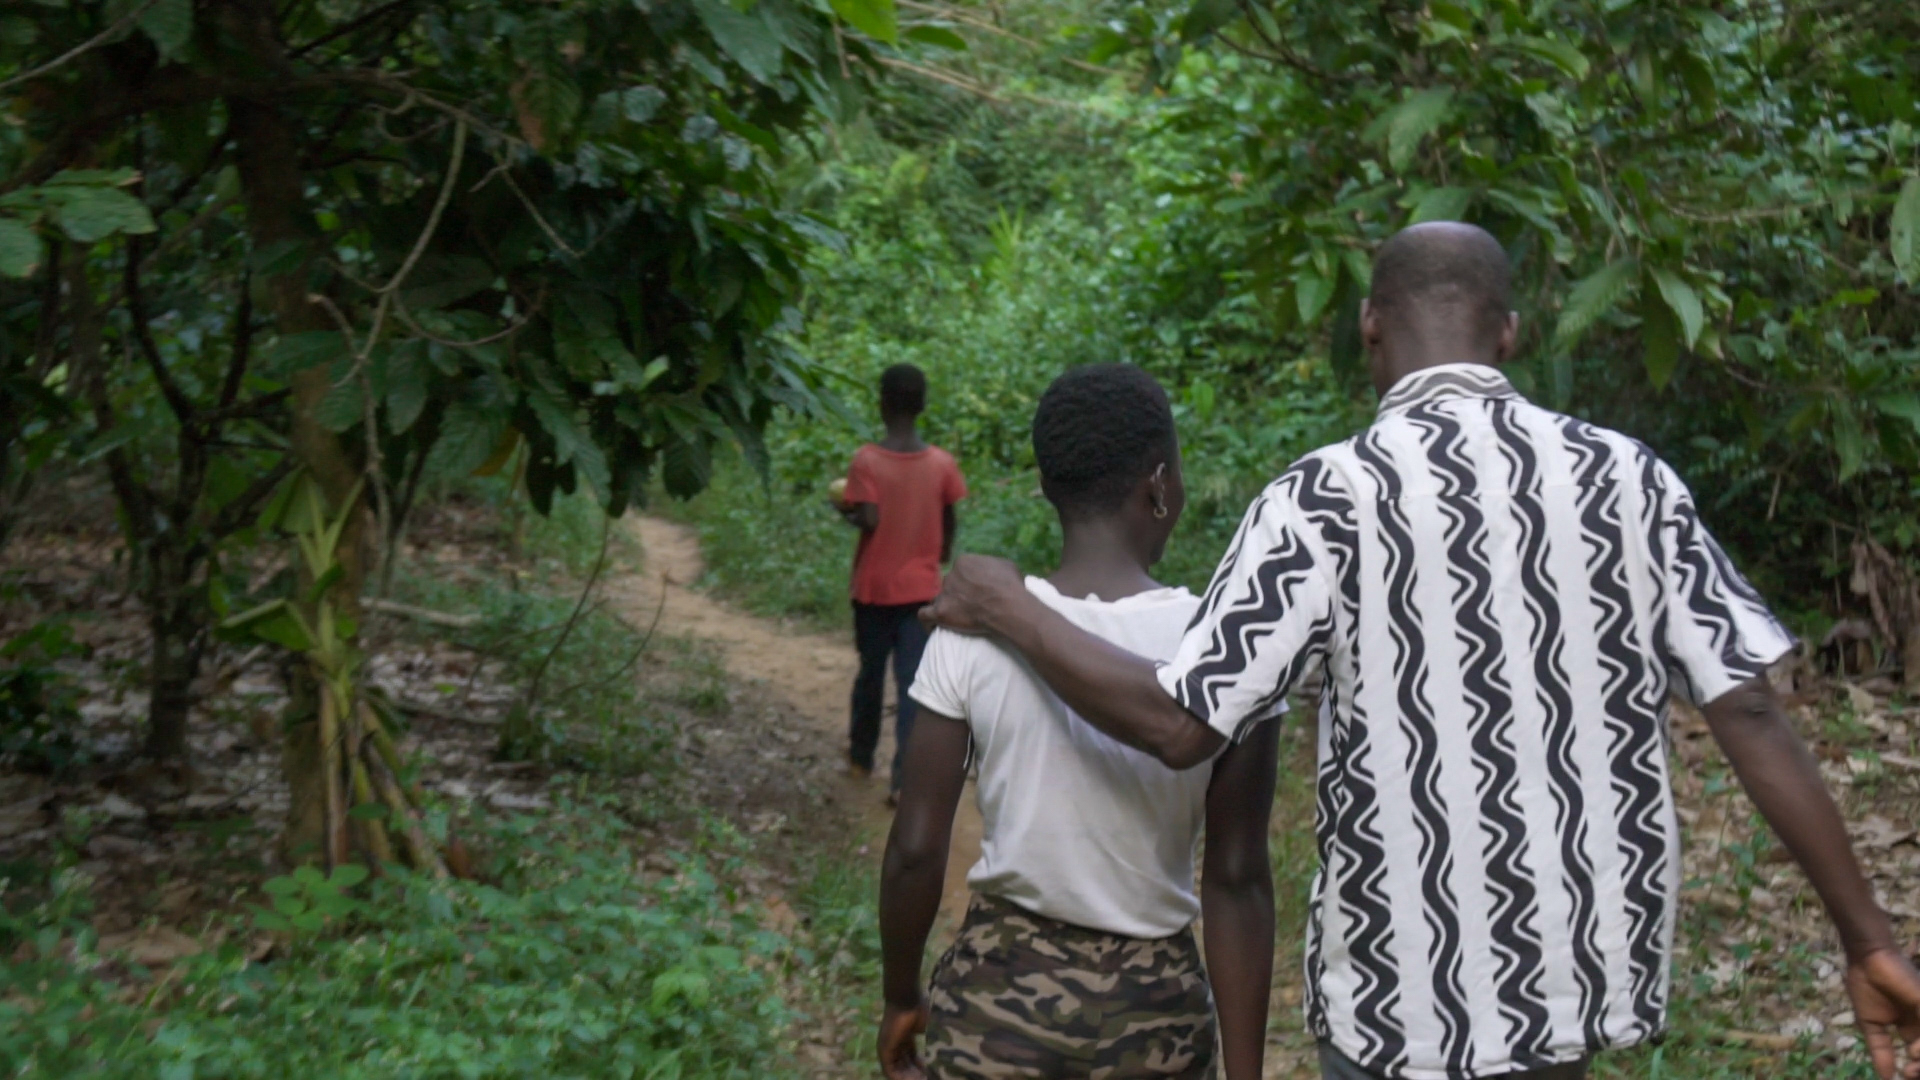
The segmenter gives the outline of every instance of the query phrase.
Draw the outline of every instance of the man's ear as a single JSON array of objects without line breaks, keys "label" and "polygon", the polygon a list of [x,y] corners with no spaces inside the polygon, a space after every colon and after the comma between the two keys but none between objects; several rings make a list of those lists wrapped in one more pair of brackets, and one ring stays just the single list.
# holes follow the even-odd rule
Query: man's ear
[{"label": "man's ear", "polygon": [[1513,357],[1517,348],[1520,317],[1516,311],[1509,311],[1500,334],[1497,351],[1497,361],[1503,364]]},{"label": "man's ear", "polygon": [[1359,320],[1359,327],[1362,344],[1369,350],[1377,348],[1381,337],[1380,316],[1378,311],[1372,303],[1370,298],[1363,298],[1360,305]]}]

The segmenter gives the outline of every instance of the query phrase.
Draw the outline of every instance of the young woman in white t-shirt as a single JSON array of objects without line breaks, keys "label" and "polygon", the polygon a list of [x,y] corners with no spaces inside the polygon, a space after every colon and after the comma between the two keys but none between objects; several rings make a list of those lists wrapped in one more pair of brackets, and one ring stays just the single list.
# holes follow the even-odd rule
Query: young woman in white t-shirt
[{"label": "young woman in white t-shirt", "polygon": [[[1217,1036],[1227,1080],[1260,1076],[1271,971],[1274,906],[1266,831],[1273,793],[1278,724],[1262,724],[1206,766],[1179,772],[1102,734],[1073,714],[1015,654],[994,640],[934,633],[910,691],[921,712],[906,752],[901,800],[886,854],[880,898],[886,1005],[877,1048],[886,1077],[942,1080],[1194,1078],[1213,1075]],[[1130,365],[1106,364],[1073,368],[1050,385],[1036,410],[1032,436],[1044,493],[1059,513],[1063,534],[1061,565],[1046,578],[1028,577],[1028,589],[1073,622],[1138,654],[1169,660],[1200,600],[1186,590],[1161,586],[1150,575],[1184,506],[1177,442],[1167,397],[1154,379]],[[983,830],[981,859],[967,876],[974,897],[958,937],[922,990],[923,950],[941,898],[951,827],[970,759],[977,767]],[[1194,852],[1205,831],[1203,885],[1195,895]],[[1202,913],[1207,950],[1204,968],[1190,924]],[[924,1062],[914,1037],[926,1032]]]}]

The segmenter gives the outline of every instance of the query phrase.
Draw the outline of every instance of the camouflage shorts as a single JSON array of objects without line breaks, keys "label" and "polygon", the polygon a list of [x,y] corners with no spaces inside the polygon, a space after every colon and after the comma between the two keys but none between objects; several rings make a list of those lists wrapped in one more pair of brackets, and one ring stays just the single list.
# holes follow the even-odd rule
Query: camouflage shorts
[{"label": "camouflage shorts", "polygon": [[1128,938],[1061,923],[1026,911],[1006,901],[976,894],[954,945],[934,968],[930,990],[931,1020],[926,1039],[930,1080],[1200,1080],[1213,1074],[1215,1027],[1211,994],[1191,930],[1159,940]]}]

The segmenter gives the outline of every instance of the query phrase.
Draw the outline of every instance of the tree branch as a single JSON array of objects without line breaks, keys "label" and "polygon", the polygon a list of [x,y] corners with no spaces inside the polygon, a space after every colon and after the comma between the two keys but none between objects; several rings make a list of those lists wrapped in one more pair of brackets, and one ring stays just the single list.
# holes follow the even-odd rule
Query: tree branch
[{"label": "tree branch", "polygon": [[228,368],[218,401],[218,410],[223,411],[231,407],[236,399],[249,364],[253,327],[253,309],[251,293],[251,271],[244,269],[241,280],[234,329],[234,339]]},{"label": "tree branch", "polygon": [[97,35],[56,58],[35,68],[0,82],[0,92],[18,85],[43,76],[101,45],[106,44],[127,29],[158,0],[145,0],[128,12]]},{"label": "tree branch", "polygon": [[298,58],[312,50],[351,34],[397,10],[417,2],[417,0],[390,0],[390,3],[383,4],[312,41],[291,50],[288,55],[292,58]]},{"label": "tree branch", "polygon": [[140,283],[140,236],[130,234],[127,238],[128,252],[125,262],[124,289],[133,336],[165,399],[183,428],[195,423],[197,410],[169,372],[152,337]]}]

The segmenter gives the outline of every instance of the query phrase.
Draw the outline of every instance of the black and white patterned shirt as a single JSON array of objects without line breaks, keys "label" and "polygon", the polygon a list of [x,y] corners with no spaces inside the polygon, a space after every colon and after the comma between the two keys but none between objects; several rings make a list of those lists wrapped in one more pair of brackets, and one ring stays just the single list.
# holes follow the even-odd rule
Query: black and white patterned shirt
[{"label": "black and white patterned shirt", "polygon": [[1322,868],[1314,884],[1306,965],[1308,1021],[1315,1034],[1370,1070],[1409,1080],[1450,1080],[1534,1069],[1644,1040],[1664,1029],[1681,858],[1666,755],[1665,717],[1670,687],[1703,704],[1767,669],[1793,642],[1700,522],[1688,489],[1669,467],[1634,439],[1528,404],[1494,368],[1458,363],[1424,370],[1398,382],[1365,433],[1302,458],[1253,502],[1174,660],[1159,670],[1163,686],[1198,717],[1233,738],[1264,719],[1315,662],[1327,671],[1318,738],[1317,839]]}]

